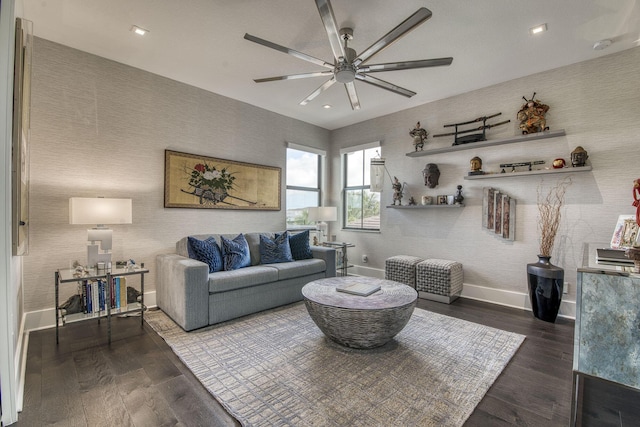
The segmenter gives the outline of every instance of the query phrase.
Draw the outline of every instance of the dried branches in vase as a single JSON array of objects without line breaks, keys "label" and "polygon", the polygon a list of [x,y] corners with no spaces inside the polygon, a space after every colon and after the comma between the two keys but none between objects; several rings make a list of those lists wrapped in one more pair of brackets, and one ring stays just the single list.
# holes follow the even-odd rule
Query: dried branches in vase
[{"label": "dried branches in vase", "polygon": [[555,186],[551,187],[546,194],[542,194],[541,185],[538,186],[537,193],[537,204],[539,212],[539,217],[538,228],[540,232],[540,255],[550,257],[555,241],[561,218],[561,209],[564,205],[566,189],[573,183],[569,177],[557,182]]}]

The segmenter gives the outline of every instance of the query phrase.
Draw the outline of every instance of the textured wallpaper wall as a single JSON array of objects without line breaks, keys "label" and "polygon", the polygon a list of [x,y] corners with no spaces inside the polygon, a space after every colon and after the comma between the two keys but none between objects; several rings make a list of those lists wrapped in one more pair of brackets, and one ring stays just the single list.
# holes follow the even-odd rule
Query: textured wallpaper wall
[{"label": "textured wallpaper wall", "polygon": [[[215,232],[233,233],[243,231],[282,230],[285,226],[284,202],[286,141],[328,150],[330,134],[327,130],[279,115],[171,80],[41,39],[36,39],[34,54],[31,128],[30,255],[24,258],[24,303],[26,312],[54,307],[54,270],[68,266],[74,260],[86,260],[87,226],[68,225],[68,197],[120,197],[133,199],[133,224],[114,226],[113,259],[133,258],[152,270],[145,283],[145,289],[155,290],[155,256],[160,253],[173,252],[176,241],[188,234]],[[167,209],[163,207],[164,149],[173,150],[282,168],[282,211]],[[65,292],[74,291],[73,286],[65,286]]]},{"label": "textured wallpaper wall", "polygon": [[[466,207],[462,209],[432,210],[406,210],[382,209],[380,234],[338,232],[338,239],[356,243],[351,259],[360,265],[361,254],[368,254],[368,267],[383,269],[386,257],[399,254],[459,260],[464,266],[464,283],[521,294],[527,292],[525,264],[537,261],[538,247],[536,192],[541,183],[543,191],[566,175],[524,176],[485,180],[462,180],[469,170],[470,159],[475,156],[482,157],[484,170],[497,170],[500,163],[543,160],[548,164],[558,156],[570,160],[570,152],[580,145],[588,151],[593,171],[569,174],[573,182],[566,195],[566,207],[551,262],[565,268],[565,279],[570,282],[568,300],[575,300],[576,268],[582,265],[583,242],[609,242],[618,215],[634,213],[631,193],[633,180],[640,176],[640,81],[638,73],[640,47],[620,53],[488,87],[334,131],[331,136],[334,149],[380,140],[389,171],[408,183],[408,194],[419,200],[421,195],[455,194],[457,184],[463,185]],[[503,114],[488,123],[511,119],[511,123],[487,131],[488,139],[497,139],[518,134],[516,114],[523,102],[522,96],[530,97],[536,91],[538,98],[551,107],[546,120],[552,130],[566,129],[566,136],[556,138],[414,158],[404,155],[414,149],[409,132],[418,120],[431,135],[450,131],[443,124],[460,122],[499,112]],[[482,190],[485,185],[495,187],[517,199],[516,239],[511,243],[498,238],[481,228],[482,208]],[[438,163],[441,174],[439,187],[433,189],[425,188],[421,171],[429,162]],[[424,149],[449,146],[453,143],[453,137],[433,138],[429,136]],[[392,193],[389,189],[382,193],[383,204],[391,205]],[[338,179],[333,182],[333,194],[338,194],[340,183]],[[337,169],[340,160],[335,158],[332,166]]]},{"label": "textured wallpaper wall", "polygon": [[[637,73],[640,48],[485,88],[330,132],[320,128],[38,38],[34,53],[31,164],[31,254],[24,258],[24,303],[26,312],[54,307],[53,272],[76,259],[85,260],[86,227],[68,225],[68,198],[74,196],[132,197],[134,225],[114,226],[114,259],[133,257],[153,270],[145,284],[150,291],[155,288],[154,255],[173,251],[175,242],[184,235],[209,231],[228,232],[284,228],[285,212],[167,209],[163,208],[164,150],[169,149],[285,168],[285,140],[316,147],[330,152],[330,204],[340,204],[340,148],[381,140],[389,171],[408,183],[408,196],[454,194],[457,184],[463,185],[466,207],[462,209],[402,210],[382,209],[382,233],[345,232],[332,224],[331,233],[357,246],[349,251],[352,262],[380,271],[386,258],[397,253],[458,260],[464,264],[465,284],[513,294],[524,303],[526,291],[525,265],[538,259],[536,189],[540,183],[544,189],[565,175],[528,176],[476,181],[463,180],[473,156],[482,157],[484,170],[496,170],[498,163],[566,158],[578,144],[588,150],[593,171],[569,174],[574,182],[567,193],[567,204],[552,261],[565,268],[571,291],[565,299],[575,299],[575,269],[581,264],[583,242],[608,241],[619,214],[632,214],[631,184],[640,172],[639,134],[640,84]],[[432,134],[446,131],[441,125],[499,112],[512,123],[488,131],[489,140],[519,134],[515,117],[524,97],[535,91],[538,98],[552,107],[547,116],[550,129],[566,129],[566,137],[413,158],[404,155],[414,149],[408,132],[418,120]],[[481,228],[482,187],[491,185],[517,198],[516,241],[506,242]],[[421,171],[427,162],[437,163],[441,171],[440,184],[435,190],[424,187]],[[424,149],[450,145],[454,138],[430,138]],[[391,191],[382,192],[384,206],[391,203]],[[361,254],[368,254],[369,263],[360,263]]]}]

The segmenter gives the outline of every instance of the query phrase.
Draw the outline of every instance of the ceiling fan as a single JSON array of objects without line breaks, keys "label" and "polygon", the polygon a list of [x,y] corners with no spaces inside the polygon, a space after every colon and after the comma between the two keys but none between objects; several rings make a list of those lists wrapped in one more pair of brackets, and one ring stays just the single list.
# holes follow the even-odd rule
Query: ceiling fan
[{"label": "ceiling fan", "polygon": [[334,56],[334,62],[325,61],[295,50],[282,46],[249,34],[244,35],[245,39],[326,68],[327,70],[314,72],[255,79],[256,83],[324,76],[332,77],[299,103],[304,106],[337,82],[344,84],[353,110],[361,109],[354,81],[358,80],[407,97],[415,96],[415,92],[369,75],[370,73],[450,65],[454,59],[450,57],[369,65],[364,64],[378,53],[431,17],[432,13],[429,9],[422,7],[388,33],[358,55],[353,48],[348,47],[348,42],[353,39],[353,28],[342,28],[338,30],[331,4],[329,0],[315,0],[321,18],[325,27]]}]

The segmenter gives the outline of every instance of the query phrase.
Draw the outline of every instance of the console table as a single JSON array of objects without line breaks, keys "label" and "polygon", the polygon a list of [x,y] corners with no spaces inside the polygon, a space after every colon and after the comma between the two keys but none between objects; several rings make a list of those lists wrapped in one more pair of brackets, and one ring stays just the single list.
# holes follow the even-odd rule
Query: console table
[{"label": "console table", "polygon": [[640,307],[637,301],[640,296],[640,274],[633,273],[633,267],[596,264],[596,248],[609,245],[586,244],[584,251],[583,267],[578,269],[573,364],[572,426],[605,425],[640,425],[640,410],[637,403],[640,399],[640,335],[639,331]]},{"label": "console table", "polygon": [[[101,317],[107,317],[107,331],[109,345],[111,342],[111,316],[113,313],[120,314],[135,312],[140,312],[141,322],[141,328],[144,324],[144,275],[150,271],[144,268],[137,267],[133,269],[121,268],[115,268],[103,270],[90,269],[83,274],[78,275],[74,269],[60,269],[55,272],[55,303],[56,325],[56,344],[59,344],[59,325],[61,320],[64,324],[70,322],[80,321],[97,318],[99,322]],[[141,299],[139,303],[129,303],[124,307],[116,309],[111,307],[111,286],[106,286],[106,293],[105,310],[101,310],[91,313],[86,313],[62,314],[59,301],[59,288],[61,284],[74,283],[81,283],[84,281],[101,280],[105,280],[107,284],[111,284],[114,277],[124,277],[134,275],[140,275]]]}]

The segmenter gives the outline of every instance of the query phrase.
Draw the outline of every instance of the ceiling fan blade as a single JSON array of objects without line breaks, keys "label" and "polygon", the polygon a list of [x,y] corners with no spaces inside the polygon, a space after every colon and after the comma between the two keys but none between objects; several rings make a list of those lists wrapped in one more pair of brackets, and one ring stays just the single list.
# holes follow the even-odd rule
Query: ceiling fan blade
[{"label": "ceiling fan blade", "polygon": [[316,0],[316,4],[321,18],[328,36],[329,40],[335,59],[337,60],[341,57],[345,57],[345,50],[337,27],[335,18],[330,1],[328,0]]},{"label": "ceiling fan blade", "polygon": [[353,110],[358,110],[360,109],[360,105],[355,86],[354,82],[353,81],[344,84],[346,90]]},{"label": "ceiling fan blade", "polygon": [[362,73],[359,73],[355,75],[357,79],[381,88],[409,98],[417,94],[416,93],[407,89],[403,88],[391,83],[385,81]]},{"label": "ceiling fan blade", "polygon": [[314,99],[323,92],[337,82],[336,81],[334,77],[326,82],[313,92],[300,102],[299,105],[303,105],[303,106],[307,104]]},{"label": "ceiling fan blade", "polygon": [[327,70],[328,71],[323,71],[297,74],[289,75],[278,76],[266,78],[254,79],[254,82],[259,83],[274,81],[285,80],[291,80],[305,78],[324,76],[330,76],[334,74],[333,71]]},{"label": "ceiling fan blade", "polygon": [[245,39],[253,42],[293,56],[295,57],[324,67],[333,69],[335,65],[325,61],[306,54],[277,44],[246,33],[244,36]]},{"label": "ceiling fan blade", "polygon": [[451,64],[453,60],[452,56],[444,58],[440,58],[421,60],[379,64],[363,66],[358,68],[358,71],[366,73],[375,72],[391,71],[400,70],[431,67],[442,66],[447,66]]},{"label": "ceiling fan blade", "polygon": [[428,19],[432,16],[432,12],[429,9],[422,7],[413,14],[368,48],[363,51],[356,59],[353,64],[356,66],[365,62],[373,56],[396,41],[414,28]]}]

